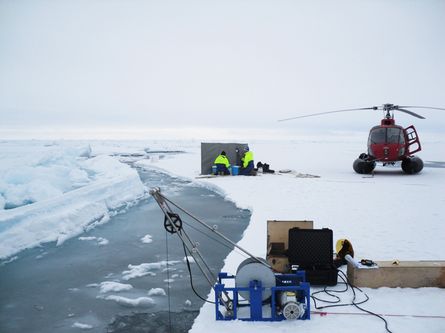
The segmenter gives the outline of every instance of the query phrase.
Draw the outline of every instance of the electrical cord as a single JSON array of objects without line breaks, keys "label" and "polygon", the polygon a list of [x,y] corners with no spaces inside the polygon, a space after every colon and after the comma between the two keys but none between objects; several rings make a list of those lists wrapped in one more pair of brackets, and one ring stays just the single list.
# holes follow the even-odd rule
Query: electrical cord
[{"label": "electrical cord", "polygon": [[[344,303],[340,304],[341,300],[339,296],[332,294],[335,293],[346,293],[349,289],[349,285],[347,281],[342,275],[338,274],[338,276],[344,281],[340,283],[345,285],[345,288],[341,290],[335,289],[329,289],[326,285],[323,290],[318,291],[312,293],[311,298],[313,299],[315,308],[318,309],[323,309],[333,307],[337,307],[350,306],[354,304],[350,303]],[[319,298],[314,296],[321,293],[325,293],[331,297],[336,300],[328,300]],[[369,298],[362,290],[357,287],[354,287],[361,291],[365,297],[365,300],[355,303],[358,304],[362,304],[369,300]],[[316,301],[318,301],[330,304],[331,305],[318,306]],[[342,273],[344,272],[338,271]]]},{"label": "electrical cord", "polygon": [[202,300],[208,303],[215,304],[215,302],[211,301],[208,300],[201,296],[196,290],[194,286],[193,281],[191,269],[191,267],[186,250],[185,244],[183,242],[183,247],[186,261],[189,274],[189,278],[191,287],[196,296]]},{"label": "electrical cord", "polygon": [[388,323],[384,317],[378,314],[371,311],[365,309],[359,306],[359,304],[361,304],[365,302],[360,303],[356,303],[355,301],[355,297],[356,295],[354,289],[355,288],[361,291],[366,297],[367,298],[366,301],[370,299],[369,298],[360,288],[356,287],[350,282],[348,278],[345,274],[344,272],[338,271],[340,272],[344,275],[348,284],[352,287],[352,292],[353,290],[354,297],[352,302],[355,307],[360,310],[364,312],[377,317],[381,319],[385,324],[385,328],[388,333],[392,333],[388,326]]},{"label": "electrical cord", "polygon": [[[360,305],[368,301],[370,297],[358,287],[354,286],[347,277],[344,272],[338,270],[338,276],[342,279],[341,283],[345,285],[345,289],[328,289],[326,285],[323,290],[317,291],[312,293],[311,297],[314,302],[314,306],[317,310],[322,309],[336,307],[354,306],[361,311],[367,313],[376,317],[380,319],[384,322],[386,331],[389,333],[393,333],[389,328],[387,320],[382,316],[378,314],[360,307]],[[333,293],[346,293],[349,289],[350,288],[353,294],[353,298],[351,303],[341,303],[341,298]],[[356,302],[357,295],[355,289],[359,291],[364,295],[365,299],[359,302]],[[320,293],[325,293],[335,300],[328,300],[320,298],[314,295],[322,294]],[[322,302],[330,304],[321,306],[317,305],[317,301]]]}]

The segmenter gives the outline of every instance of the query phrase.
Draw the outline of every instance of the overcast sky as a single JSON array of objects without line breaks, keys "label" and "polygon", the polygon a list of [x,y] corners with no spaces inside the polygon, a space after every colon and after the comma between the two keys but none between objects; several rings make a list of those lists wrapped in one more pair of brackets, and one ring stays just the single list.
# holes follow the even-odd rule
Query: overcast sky
[{"label": "overcast sky", "polygon": [[[410,0],[279,1],[239,0],[235,1],[63,0],[0,0],[0,131],[57,129],[62,130],[105,128],[190,128],[210,131],[214,128],[302,129],[309,127],[344,130],[357,129],[367,130],[381,119],[381,113],[368,112],[339,114],[284,123],[275,120],[303,114],[346,108],[379,105],[387,102],[404,105],[427,105],[445,107],[445,1]],[[403,125],[415,124],[419,128],[441,130],[445,125],[445,111],[418,111],[428,119],[422,121],[401,114],[396,119]]]}]

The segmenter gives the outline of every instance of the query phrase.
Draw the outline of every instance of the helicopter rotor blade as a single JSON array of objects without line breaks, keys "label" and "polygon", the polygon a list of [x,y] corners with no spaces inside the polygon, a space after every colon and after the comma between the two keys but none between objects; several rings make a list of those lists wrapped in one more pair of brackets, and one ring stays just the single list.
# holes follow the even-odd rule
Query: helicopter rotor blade
[{"label": "helicopter rotor blade", "polygon": [[417,108],[430,109],[441,110],[445,110],[445,108],[432,107],[426,106],[398,106],[401,108]]},{"label": "helicopter rotor blade", "polygon": [[330,111],[317,113],[310,114],[299,116],[288,118],[277,120],[280,122],[287,121],[295,119],[309,117],[327,114],[343,112],[355,111],[362,110],[376,110],[380,108],[375,106],[374,106],[372,107],[358,108],[350,109],[346,109]]},{"label": "helicopter rotor blade", "polygon": [[421,119],[425,119],[426,118],[418,114],[408,110],[398,107],[396,110],[395,108],[395,110],[404,112],[410,115]]}]

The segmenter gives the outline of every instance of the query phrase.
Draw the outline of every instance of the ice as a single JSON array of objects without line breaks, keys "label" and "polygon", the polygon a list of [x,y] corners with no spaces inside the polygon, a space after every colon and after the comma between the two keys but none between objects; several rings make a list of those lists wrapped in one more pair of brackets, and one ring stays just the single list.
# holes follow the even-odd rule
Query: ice
[{"label": "ice", "polygon": [[[47,144],[39,141],[25,142],[16,142],[2,141],[0,145],[0,156],[2,160],[0,167],[0,209],[0,241],[0,258],[11,256],[26,248],[34,247],[45,242],[56,241],[59,246],[68,239],[84,232],[90,225],[104,223],[109,220],[109,215],[118,210],[123,206],[129,207],[145,195],[145,189],[136,171],[129,166],[112,157],[105,155],[91,156],[91,145],[72,146],[68,144],[56,143]],[[98,240],[98,245],[107,245],[107,239]]]},{"label": "ice", "polygon": [[77,239],[84,241],[94,241],[99,245],[108,245],[109,243],[110,242],[106,239],[102,237],[80,237]]},{"label": "ice", "polygon": [[101,283],[100,284],[100,293],[116,292],[123,291],[127,291],[132,289],[133,287],[132,285],[128,284],[119,283],[119,282],[106,281]]},{"label": "ice", "polygon": [[20,257],[16,256],[11,256],[13,257],[10,257],[6,260],[2,261],[2,263],[0,265],[5,265],[14,261],[18,259]]},{"label": "ice", "polygon": [[[129,331],[140,326],[138,314],[153,318],[143,326],[168,332],[168,316],[161,314],[167,310],[167,289],[164,281],[174,268],[178,276],[174,284],[170,285],[171,308],[177,318],[186,318],[187,322],[179,323],[189,329],[201,304],[197,299],[184,315],[177,312],[183,310],[184,300],[195,297],[189,286],[189,276],[181,273],[186,269],[183,249],[177,236],[169,234],[169,260],[175,264],[166,266],[166,232],[163,226],[163,213],[152,199],[138,201],[133,207],[125,205],[117,210],[127,212],[120,214],[104,214],[99,221],[109,219],[109,224],[91,223],[76,237],[69,238],[58,247],[52,242],[17,253],[15,262],[2,261],[0,276],[0,297],[2,301],[0,312],[0,332],[53,332],[56,326],[58,332],[72,332],[79,329],[72,328],[74,321],[94,326],[93,331],[108,331],[109,324],[114,320],[116,328],[125,322]],[[230,234],[239,239],[249,220],[250,213],[236,208],[233,204],[219,197],[201,196],[210,192],[201,186],[190,186],[190,181],[183,181],[159,172],[139,170],[140,180],[150,188],[156,185],[167,187],[171,184],[180,189],[178,199],[192,211],[199,211],[201,216],[219,226],[219,230],[230,230]],[[198,241],[204,249],[212,249],[205,255],[215,272],[219,271],[225,257],[230,249],[217,244],[201,234],[191,230],[190,236]],[[151,268],[145,276],[124,281],[122,271],[130,271],[129,263],[136,267],[141,263],[154,264],[144,268]],[[202,296],[208,293],[209,285],[196,271],[193,281],[196,289]],[[104,293],[100,293],[102,282],[112,282],[108,287],[117,289]],[[148,234],[152,237],[152,244],[142,244],[141,239]],[[239,220],[225,220],[225,214],[239,215]],[[154,305],[146,307],[149,302],[137,298],[148,297],[156,301]],[[97,246],[100,239],[109,240],[109,246]],[[131,285],[132,289],[117,291],[120,285]],[[121,296],[122,298],[103,299],[98,297]],[[27,317],[23,319],[24,312]]]},{"label": "ice", "polygon": [[148,296],[166,296],[166,293],[164,289],[162,288],[151,288],[148,292]]},{"label": "ice", "polygon": [[98,296],[98,298],[102,298],[106,300],[109,300],[114,301],[119,304],[126,307],[148,307],[152,306],[156,303],[155,302],[152,298],[148,297],[140,297],[133,299],[121,296],[111,295],[103,297]]},{"label": "ice", "polygon": [[147,244],[152,243],[153,241],[152,236],[148,234],[146,235],[145,236],[141,238],[141,242]]},{"label": "ice", "polygon": [[22,149],[16,152],[10,150],[3,151],[1,155],[3,163],[0,167],[0,191],[4,197],[5,203],[3,206],[7,208],[13,208],[54,197],[71,190],[87,184],[91,181],[88,174],[88,170],[84,163],[90,158],[91,150],[91,146],[81,147],[65,147],[57,145],[39,147],[35,152],[35,145],[28,150]]},{"label": "ice", "polygon": [[[399,168],[387,168],[377,167],[374,177],[364,177],[353,172],[351,163],[366,146],[366,133],[356,133],[343,137],[335,136],[305,137],[296,135],[293,141],[264,141],[249,142],[257,160],[269,163],[273,169],[291,169],[304,174],[308,173],[322,176],[316,179],[295,177],[291,175],[271,175],[261,174],[257,177],[220,177],[204,180],[195,178],[199,173],[199,143],[177,144],[177,150],[185,147],[188,153],[169,158],[162,158],[154,165],[157,169],[162,168],[181,179],[189,179],[224,196],[228,200],[234,201],[239,207],[252,209],[251,221],[239,244],[258,256],[264,256],[266,249],[265,221],[269,219],[303,219],[314,220],[316,228],[329,227],[334,230],[334,240],[347,237],[353,242],[357,258],[369,258],[375,260],[443,260],[444,246],[443,203],[445,199],[443,190],[445,177],[443,168],[430,168],[426,165],[420,174],[412,176],[403,175]],[[415,315],[443,317],[444,294],[442,289],[434,288],[386,288],[372,289],[364,288],[370,299],[365,308],[381,313],[387,313],[392,331],[415,332],[421,331],[442,332],[445,328],[442,318],[416,318]],[[230,329],[245,332],[266,332],[274,329],[283,332],[292,332],[303,327],[306,332],[318,332],[341,326],[343,332],[374,332],[384,329],[382,322],[371,316],[342,316],[330,313],[323,317],[315,317],[309,322],[258,323],[255,327],[246,322],[230,322]],[[117,281],[147,276],[147,280],[155,279],[149,275],[158,274],[156,287],[163,286],[163,280],[168,277],[162,271],[167,267],[160,258],[146,261],[142,258],[125,262],[115,271],[104,270],[99,278],[85,282],[82,286],[93,281],[103,281],[105,276]],[[426,161],[445,161],[445,138],[436,135],[422,141],[423,151],[418,155]],[[191,332],[222,331],[228,323],[215,322],[214,317],[214,306],[204,304]],[[143,279],[134,280],[135,288],[130,291],[122,291],[121,298],[114,295],[107,301],[132,307],[148,292],[137,295],[130,294]],[[234,274],[238,265],[244,259],[234,250],[226,259],[223,271]],[[136,166],[150,170],[154,170],[151,160],[142,159]],[[142,228],[133,238],[139,246],[148,231]],[[175,257],[177,268],[184,269],[184,254],[180,253]],[[76,219],[86,211],[82,208],[66,219]],[[74,234],[67,226],[59,236]],[[177,192],[173,181],[164,187],[172,186],[171,194]],[[178,279],[172,288],[184,288]],[[155,245],[162,237],[157,235],[151,239]],[[54,201],[43,206],[53,211]],[[27,232],[26,227],[18,230],[18,234]],[[5,236],[0,243],[0,249],[7,240]],[[347,308],[341,311],[353,312],[357,310]],[[50,228],[44,231],[58,229],[56,224]],[[9,210],[23,209],[40,203]],[[137,265],[128,265],[129,262],[144,263]],[[86,213],[93,215],[97,208]],[[105,218],[105,214],[100,214],[97,219]],[[105,235],[95,235],[106,239],[110,238]],[[39,227],[31,232],[39,234]],[[82,201],[80,196],[75,196],[76,201]],[[105,248],[94,247],[95,252]],[[105,250],[111,250],[114,246],[107,246]],[[83,242],[86,248],[94,248]],[[94,170],[91,175],[99,175]],[[78,228],[79,233],[86,229]],[[43,210],[35,216],[41,216]]]},{"label": "ice", "polygon": [[169,261],[167,264],[167,261],[159,261],[161,262],[149,263],[145,263],[138,265],[131,265],[133,264],[128,265],[129,270],[123,271],[122,273],[122,277],[124,280],[128,280],[141,277],[148,275],[154,275],[156,274],[150,271],[155,270],[161,270],[162,268],[179,263],[179,261]]},{"label": "ice", "polygon": [[192,256],[188,256],[183,258],[183,262],[187,263],[187,261],[190,263],[195,263],[195,261],[193,257]]},{"label": "ice", "polygon": [[91,325],[78,322],[75,322],[72,326],[72,327],[81,329],[82,330],[89,330],[93,329],[93,326]]}]

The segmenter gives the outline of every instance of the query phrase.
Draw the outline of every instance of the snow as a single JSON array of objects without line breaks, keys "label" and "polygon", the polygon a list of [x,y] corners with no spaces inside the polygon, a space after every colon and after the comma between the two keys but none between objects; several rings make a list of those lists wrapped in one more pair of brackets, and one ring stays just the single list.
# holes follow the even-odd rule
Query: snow
[{"label": "snow", "polygon": [[[211,189],[237,204],[252,211],[251,221],[238,244],[257,256],[265,257],[266,251],[266,221],[272,219],[281,220],[313,220],[315,228],[330,227],[334,233],[334,239],[347,238],[353,242],[356,257],[377,260],[444,260],[445,245],[444,204],[445,167],[427,167],[418,175],[404,175],[398,166],[385,168],[377,167],[374,178],[355,174],[352,169],[352,161],[365,149],[367,133],[329,133],[319,136],[296,135],[292,140],[241,140],[248,142],[257,162],[269,163],[272,170],[292,169],[295,174],[261,174],[256,177],[231,176],[201,179],[196,179],[200,172],[200,141],[179,141],[166,143],[152,142],[151,147],[167,147],[172,150],[183,150],[187,153],[161,158],[139,158],[135,165],[151,170],[161,170]],[[20,207],[0,210],[0,258],[15,259],[21,250],[50,241],[62,242],[71,237],[80,236],[82,240],[100,245],[105,239],[81,236],[84,231],[106,221],[121,207],[126,207],[143,195],[145,190],[135,170],[112,155],[117,151],[129,153],[143,152],[147,142],[97,142],[78,145],[73,143],[55,142],[45,145],[40,142],[1,141],[0,146],[1,163],[0,204],[4,209],[22,203]],[[371,299],[362,307],[385,316],[393,332],[445,332],[445,290],[437,288],[362,288]],[[204,304],[191,329],[191,333],[231,331],[252,332],[279,331],[285,333],[303,329],[307,333],[330,331],[336,326],[343,332],[384,332],[384,324],[380,319],[364,314],[352,307],[325,309],[313,314],[310,321],[285,321],[277,323],[231,321],[225,322],[215,321],[214,305]],[[425,161],[445,162],[445,139],[444,135],[422,133],[422,152],[418,155]],[[122,274],[122,281],[156,274],[180,262],[161,262],[130,264]],[[150,297],[130,298],[114,295],[99,295],[98,297],[128,307],[151,306],[155,303]],[[244,257],[233,251],[225,260],[223,271],[234,274]],[[108,292],[118,292],[131,285],[112,282],[97,285]],[[42,192],[31,196],[36,187],[34,182],[38,177],[42,183]],[[319,175],[320,179],[296,177],[296,173]],[[353,295],[345,294],[341,296],[343,302],[350,302]],[[149,290],[148,296],[163,295],[159,290]],[[147,234],[141,241],[152,239]],[[172,189],[160,189],[166,194]],[[214,300],[211,291],[208,298]]]},{"label": "snow", "polygon": [[[0,157],[2,161],[0,169],[0,259],[8,258],[24,249],[37,246],[43,243],[56,241],[58,245],[70,238],[81,234],[92,226],[107,222],[111,214],[115,214],[121,208],[130,206],[145,195],[145,189],[136,171],[129,166],[110,156],[104,155],[91,156],[91,148],[89,144],[79,146],[73,143],[36,141],[0,141]],[[98,245],[106,245],[108,240],[100,239]]]},{"label": "snow", "polygon": [[[444,260],[445,240],[444,210],[445,198],[445,168],[426,168],[418,175],[404,175],[398,166],[385,168],[378,166],[374,177],[366,177],[353,173],[352,162],[366,147],[367,133],[345,133],[334,136],[307,137],[295,135],[295,139],[287,142],[269,140],[249,142],[255,156],[255,163],[259,161],[270,164],[271,170],[292,169],[297,172],[317,175],[321,178],[300,178],[293,175],[276,175],[261,174],[256,177],[231,176],[200,179],[196,179],[200,172],[200,153],[199,146],[187,149],[188,154],[177,155],[174,159],[159,160],[155,167],[167,170],[171,174],[193,180],[221,194],[228,200],[232,200],[240,207],[252,210],[251,221],[238,245],[247,249],[255,255],[265,257],[266,251],[266,221],[272,219],[281,220],[313,220],[315,228],[330,227],[334,233],[334,240],[347,237],[353,243],[357,258],[367,258],[375,260]],[[445,332],[445,290],[436,288],[380,288],[376,289],[362,288],[371,299],[362,307],[377,313],[386,314],[390,329],[395,332]],[[273,323],[232,321],[228,322],[215,321],[214,305],[204,304],[191,329],[191,333],[232,331],[253,332],[267,332],[271,331],[290,332],[301,330],[308,332],[332,331],[332,327],[341,327],[341,332],[385,332],[384,323],[380,319],[367,315],[353,315],[361,312],[352,307],[327,309],[327,316],[312,315],[312,320]],[[425,161],[445,161],[445,138],[437,134],[422,134],[423,151],[418,155]],[[244,258],[234,251],[226,258],[223,271],[235,274],[238,265]],[[154,166],[148,161],[139,161],[137,165],[149,169]],[[341,299],[348,304],[352,299],[352,295],[346,295]],[[212,291],[208,298],[213,300]],[[335,314],[337,312],[352,314]]]}]

